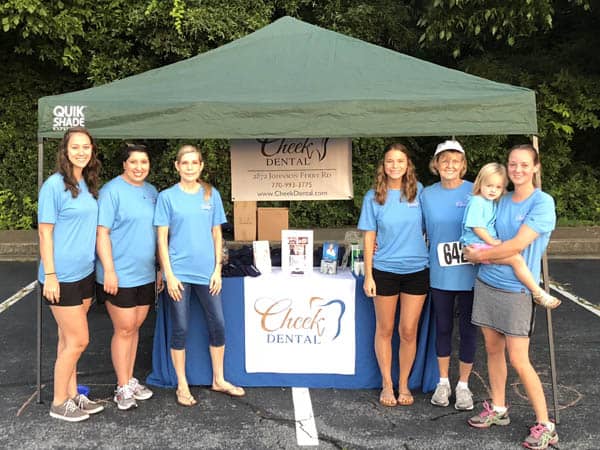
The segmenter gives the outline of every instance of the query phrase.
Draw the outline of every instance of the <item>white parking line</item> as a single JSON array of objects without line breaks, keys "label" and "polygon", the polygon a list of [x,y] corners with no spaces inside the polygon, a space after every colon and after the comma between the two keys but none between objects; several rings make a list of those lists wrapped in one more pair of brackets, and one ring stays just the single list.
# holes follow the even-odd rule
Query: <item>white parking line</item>
[{"label": "white parking line", "polygon": [[561,287],[555,284],[550,284],[550,288],[556,291],[565,297],[581,306],[599,317],[600,317],[600,308],[596,305],[581,297],[572,294],[565,290]]},{"label": "white parking line", "polygon": [[296,425],[296,430],[297,444],[300,446],[318,446],[319,442],[313,413],[311,400],[309,390],[308,388],[303,388],[293,387],[292,392]]},{"label": "white parking line", "polygon": [[27,295],[34,290],[36,285],[37,281],[33,281],[28,285],[22,288],[10,297],[4,301],[0,305],[0,314],[6,310],[18,301]]}]

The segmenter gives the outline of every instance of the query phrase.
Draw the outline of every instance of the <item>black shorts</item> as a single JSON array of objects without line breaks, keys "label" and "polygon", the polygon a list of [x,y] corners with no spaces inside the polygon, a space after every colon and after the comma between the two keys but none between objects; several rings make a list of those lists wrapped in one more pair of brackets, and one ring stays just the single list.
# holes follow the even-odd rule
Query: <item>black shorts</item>
[{"label": "black shorts", "polygon": [[81,280],[73,282],[59,282],[60,296],[58,303],[51,303],[43,294],[44,284],[40,283],[43,300],[48,306],[76,306],[84,304],[81,300],[94,297],[94,283],[95,275],[93,271],[92,273]]},{"label": "black shorts", "polygon": [[155,291],[155,281],[147,284],[130,288],[119,287],[116,295],[114,296],[105,292],[102,284],[96,283],[96,295],[100,303],[101,302],[110,302],[112,305],[123,308],[130,308],[138,306],[151,305],[155,303],[156,294]]},{"label": "black shorts", "polygon": [[397,295],[403,293],[413,295],[423,295],[427,293],[429,288],[429,267],[417,272],[405,274],[399,274],[377,270],[373,267],[373,276],[376,286],[376,295],[387,296]]}]

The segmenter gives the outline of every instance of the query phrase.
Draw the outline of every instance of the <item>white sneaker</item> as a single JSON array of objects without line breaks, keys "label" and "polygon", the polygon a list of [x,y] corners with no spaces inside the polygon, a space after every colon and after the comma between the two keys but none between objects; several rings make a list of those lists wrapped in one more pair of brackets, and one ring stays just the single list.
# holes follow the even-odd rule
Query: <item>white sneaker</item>
[{"label": "white sneaker", "polygon": [[431,403],[436,406],[447,407],[449,404],[449,398],[451,394],[451,388],[449,384],[443,383],[438,383],[436,387],[435,391],[431,399]]},{"label": "white sneaker", "polygon": [[135,378],[131,378],[128,383],[133,392],[134,398],[137,400],[147,400],[153,396],[153,392],[145,386],[139,383],[139,381]]},{"label": "white sneaker", "polygon": [[138,406],[133,394],[131,387],[128,384],[123,386],[118,387],[113,399],[117,406],[119,410],[127,410],[134,407]]},{"label": "white sneaker", "polygon": [[473,401],[472,393],[468,387],[457,387],[455,393],[456,396],[455,407],[456,410],[472,410],[474,406]]}]

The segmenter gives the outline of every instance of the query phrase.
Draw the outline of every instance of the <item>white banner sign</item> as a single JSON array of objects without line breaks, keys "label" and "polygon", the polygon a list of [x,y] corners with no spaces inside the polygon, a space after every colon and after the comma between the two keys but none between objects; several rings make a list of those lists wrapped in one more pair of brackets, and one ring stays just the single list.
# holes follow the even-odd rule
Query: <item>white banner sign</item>
[{"label": "white banner sign", "polygon": [[351,140],[322,138],[318,139],[281,139],[231,140],[231,167],[232,201],[303,200],[345,200],[353,198],[351,147]]},{"label": "white banner sign", "polygon": [[289,276],[279,271],[253,278],[248,276],[244,279],[245,299],[245,363],[247,372],[334,374],[344,374],[351,375],[355,373],[355,280],[349,272],[342,272],[335,276],[315,273],[299,277]]}]

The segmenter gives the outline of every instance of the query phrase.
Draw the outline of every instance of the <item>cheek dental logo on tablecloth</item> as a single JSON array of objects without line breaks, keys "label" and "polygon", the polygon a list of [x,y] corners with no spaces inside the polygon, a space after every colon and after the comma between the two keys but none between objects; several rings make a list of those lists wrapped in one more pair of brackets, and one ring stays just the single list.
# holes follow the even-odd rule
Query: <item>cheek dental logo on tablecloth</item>
[{"label": "cheek dental logo on tablecloth", "polygon": [[262,372],[275,373],[309,373],[354,374],[355,364],[354,279],[332,279],[293,277],[261,277],[244,281],[246,371],[250,373]]},{"label": "cheek dental logo on tablecloth", "polygon": [[53,122],[52,131],[64,131],[72,127],[78,126],[85,127],[85,116],[84,109],[88,106],[80,105],[58,105],[53,108]]},{"label": "cheek dental logo on tablecloth", "polygon": [[267,344],[309,344],[320,345],[326,342],[333,341],[341,335],[342,321],[346,308],[344,302],[339,299],[327,301],[319,297],[313,297],[308,300],[308,308],[294,308],[293,302],[290,298],[274,299],[267,297],[262,297],[257,299],[254,305],[254,310],[260,317],[261,328],[265,335]]}]

